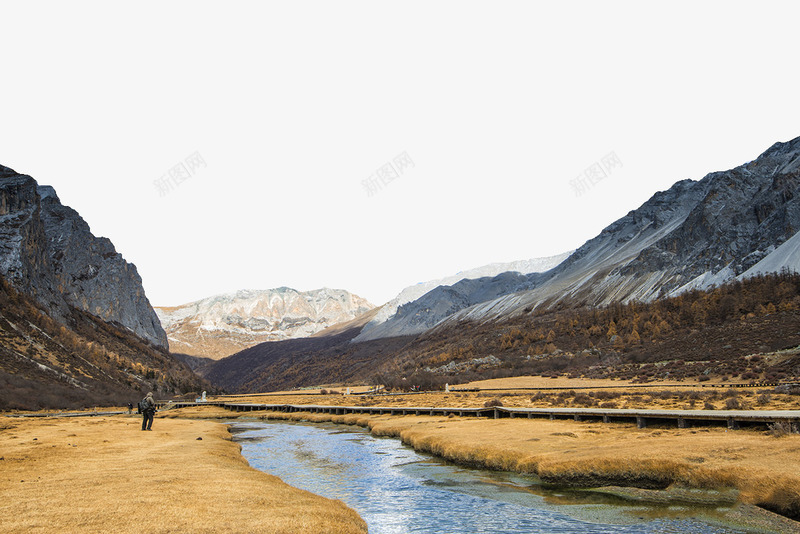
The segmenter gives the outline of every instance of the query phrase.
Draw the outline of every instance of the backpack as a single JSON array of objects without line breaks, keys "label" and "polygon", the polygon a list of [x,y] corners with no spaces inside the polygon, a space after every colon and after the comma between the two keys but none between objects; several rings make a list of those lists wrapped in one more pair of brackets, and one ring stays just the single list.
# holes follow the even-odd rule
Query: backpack
[{"label": "backpack", "polygon": [[138,413],[142,414],[151,409],[152,405],[151,403],[147,401],[147,399],[138,402]]}]

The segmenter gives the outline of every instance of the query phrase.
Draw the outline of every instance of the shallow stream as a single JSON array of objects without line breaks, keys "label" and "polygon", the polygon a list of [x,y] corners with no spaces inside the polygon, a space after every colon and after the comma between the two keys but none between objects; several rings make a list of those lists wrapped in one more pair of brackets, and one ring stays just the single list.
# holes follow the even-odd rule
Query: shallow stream
[{"label": "shallow stream", "polygon": [[231,424],[235,439],[243,447],[242,453],[253,467],[277,476],[290,485],[327,497],[341,500],[358,512],[367,523],[371,534],[440,533],[608,533],[728,533],[745,532],[721,526],[726,509],[644,505],[582,491],[544,489],[535,477],[460,467],[415,451],[396,439],[375,437],[363,429],[332,424],[312,424],[237,420]]}]

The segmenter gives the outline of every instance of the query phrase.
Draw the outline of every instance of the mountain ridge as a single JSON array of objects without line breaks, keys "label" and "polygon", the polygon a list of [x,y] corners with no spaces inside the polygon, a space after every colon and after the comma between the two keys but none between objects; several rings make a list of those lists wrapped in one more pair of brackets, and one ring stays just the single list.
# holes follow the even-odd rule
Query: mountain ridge
[{"label": "mountain ridge", "polygon": [[[475,283],[476,280],[490,281],[495,279],[496,285],[510,284],[528,282],[524,275],[549,271],[570,256],[572,251],[552,256],[504,263],[494,263],[466,270],[444,278],[419,283],[405,288],[393,299],[386,303],[353,341],[358,342],[397,335],[411,335],[420,333],[440,320],[459,307],[465,307],[471,300],[483,298],[480,292],[480,283]],[[423,301],[427,296],[428,308],[437,307],[436,315],[417,322],[412,318],[407,320],[399,327],[390,320],[410,315],[408,305]],[[450,302],[444,307],[438,305],[442,300],[441,291],[451,295]],[[475,287],[478,291],[472,292],[466,287]],[[438,289],[441,294],[435,294]],[[499,288],[494,291],[503,291]]]},{"label": "mountain ridge", "polygon": [[115,322],[162,348],[167,346],[166,335],[145,294],[141,279],[135,266],[127,261],[118,253],[109,239],[94,236],[85,220],[74,209],[62,205],[54,189],[49,186],[39,186],[33,178],[0,165],[0,274],[19,290],[33,296],[57,317],[66,318],[71,306],[92,314],[107,322]]},{"label": "mountain ridge", "polygon": [[375,308],[371,303],[355,294],[339,289],[323,288],[307,291],[300,291],[285,287],[263,290],[242,290],[212,296],[176,307],[156,307],[156,312],[167,333],[172,351],[205,358],[218,359],[266,341],[276,341],[311,336],[327,328],[340,323],[351,321]]},{"label": "mountain ridge", "polygon": [[[665,191],[658,192],[638,208],[612,223],[578,249],[563,262],[543,275],[530,275],[527,287],[465,307],[433,325],[438,327],[466,320],[473,321],[495,320],[568,300],[576,305],[603,306],[614,302],[647,301],[693,289],[708,288],[742,275],[795,235],[800,224],[800,137],[784,143],[776,143],[754,160],[729,170],[710,173],[700,180],[681,180]],[[800,264],[787,266],[784,262],[781,266],[800,270]]]}]

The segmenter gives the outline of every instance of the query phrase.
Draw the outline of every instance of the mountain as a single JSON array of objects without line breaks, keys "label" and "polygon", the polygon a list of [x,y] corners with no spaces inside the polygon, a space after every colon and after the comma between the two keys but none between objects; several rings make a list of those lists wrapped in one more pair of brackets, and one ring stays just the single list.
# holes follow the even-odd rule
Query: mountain
[{"label": "mountain", "polygon": [[799,255],[793,253],[798,243],[791,240],[800,228],[800,137],[785,143],[776,143],[756,159],[731,170],[711,173],[699,181],[682,180],[666,191],[657,193],[640,207],[613,223],[550,271],[511,278],[507,276],[442,287],[403,307],[381,327],[387,335],[417,332],[423,327],[452,325],[465,321],[491,321],[554,306],[603,306],[615,302],[648,301],[694,289],[704,289],[755,273],[774,272],[784,268],[800,271]]},{"label": "mountain", "polygon": [[[768,367],[751,354],[797,347],[800,318],[800,278],[782,274],[770,279],[752,276],[800,268],[800,144],[800,138],[774,145],[758,158],[728,171],[711,173],[699,181],[681,180],[612,224],[551,269],[531,273],[509,272],[437,286],[407,303],[400,297],[389,307],[379,311],[360,332],[357,324],[323,346],[265,343],[215,363],[206,376],[240,392],[285,386],[327,383],[346,378],[348,365],[360,370],[349,373],[349,379],[360,380],[366,376],[400,387],[412,383],[442,383],[457,376],[461,379],[535,372],[555,373],[567,369],[583,375],[651,379],[659,368],[653,363],[676,360],[663,368],[668,376],[759,376],[800,376],[796,353],[771,355]],[[304,382],[296,380],[302,370]]]},{"label": "mountain", "polygon": [[[353,342],[359,342],[398,335],[411,335],[423,332],[451,314],[473,303],[480,302],[488,298],[514,291],[527,282],[527,278],[521,275],[548,271],[559,264],[572,253],[568,252],[555,256],[523,260],[507,263],[495,263],[461,272],[446,278],[419,283],[404,289],[393,299],[379,309],[376,315],[363,329]],[[425,309],[424,317],[417,312]],[[434,292],[438,287],[443,289]]]},{"label": "mountain", "polygon": [[64,319],[70,308],[76,308],[96,316],[104,321],[117,324],[163,348],[167,347],[166,335],[144,292],[141,279],[135,266],[125,261],[108,239],[95,237],[86,222],[73,209],[62,205],[53,187],[40,186],[29,176],[21,175],[6,167],[0,165],[0,273],[17,289],[32,296],[58,318]]},{"label": "mountain", "polygon": [[108,239],[95,237],[78,213],[62,204],[52,187],[40,186],[32,178],[0,165],[0,300],[3,304],[0,310],[0,408],[74,407],[90,404],[106,404],[136,399],[143,390],[153,390],[161,394],[177,394],[207,386],[185,366],[167,354],[167,338],[146,296],[136,267],[124,260]]},{"label": "mountain", "polygon": [[284,340],[311,336],[333,325],[349,321],[372,310],[374,306],[363,298],[343,290],[326,288],[303,292],[284,287],[275,289],[254,291],[246,290],[211,297],[177,307],[157,307],[156,311],[163,326],[166,330],[172,352],[216,360],[263,342]]}]

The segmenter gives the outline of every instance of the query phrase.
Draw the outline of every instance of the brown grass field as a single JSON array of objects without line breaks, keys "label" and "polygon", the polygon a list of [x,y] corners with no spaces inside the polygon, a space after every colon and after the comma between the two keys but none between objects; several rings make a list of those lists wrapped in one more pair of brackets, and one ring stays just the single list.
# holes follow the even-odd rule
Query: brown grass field
[{"label": "brown grass field", "polygon": [[[584,487],[615,486],[654,489],[696,488],[717,490],[736,489],[740,503],[757,506],[796,520],[776,519],[779,526],[769,531],[800,533],[800,465],[800,435],[773,436],[767,432],[748,430],[728,431],[722,428],[664,429],[638,429],[633,425],[584,422],[517,419],[479,419],[451,417],[342,415],[271,412],[245,412],[242,416],[284,420],[325,421],[369,427],[374,435],[396,437],[416,449],[465,465],[538,475],[544,482],[558,485]],[[229,418],[240,415],[210,406],[177,410],[166,417]]]},{"label": "brown grass field", "polygon": [[358,515],[339,501],[332,501],[289,486],[278,479],[249,467],[224,425],[213,422],[162,418],[158,415],[151,432],[141,432],[139,416],[23,419],[0,417],[0,528],[3,533],[70,532],[168,533],[265,532],[271,533],[324,532],[366,533],[366,525]]},{"label": "brown grass field", "polygon": [[[415,448],[461,464],[538,475],[545,483],[577,487],[620,487],[668,490],[664,499],[688,489],[734,490],[749,522],[762,513],[754,505],[796,520],[766,514],[764,532],[800,532],[800,434],[777,436],[765,431],[713,428],[669,429],[637,429],[635,425],[519,419],[464,419],[455,417],[343,415],[270,412],[235,413],[211,406],[159,411],[153,432],[140,432],[138,416],[31,419],[0,418],[0,515],[4,532],[186,532],[363,532],[367,529],[357,514],[341,504],[289,487],[277,479],[249,468],[223,426],[208,420],[253,417],[289,420],[325,421],[369,427],[375,435],[396,437]],[[800,400],[797,395],[767,394],[759,389],[723,390],[712,388],[676,389],[672,383],[635,391],[616,381],[588,383],[531,377],[477,383],[484,388],[578,387],[620,386],[603,390],[619,408],[723,408],[732,397],[747,409],[800,409]],[[387,406],[474,407],[498,400],[505,406],[537,407],[581,405],[591,391],[512,391],[460,392],[388,396],[361,396],[311,391],[229,398],[219,400],[256,403]]]},{"label": "brown grass field", "polygon": [[[545,387],[528,385],[530,382],[502,379],[503,386],[493,383],[490,388],[504,391],[460,391],[389,395],[343,395],[344,388],[333,389],[337,392],[323,395],[316,390],[299,394],[288,392],[254,395],[209,397],[209,400],[237,403],[280,404],[308,404],[346,406],[451,407],[483,407],[488,400],[499,399],[506,407],[548,408],[553,407],[592,407],[634,409],[720,409],[785,410],[800,410],[800,396],[763,392],[773,388],[714,388],[698,386],[689,388],[665,384],[652,385],[645,388],[632,388],[610,380],[613,387],[593,390],[569,389],[530,391],[512,388]],[[568,379],[564,379],[563,385],[550,385],[551,388],[580,387]],[[594,395],[594,404],[585,404],[588,395]],[[727,406],[728,402],[737,402],[736,406]]]}]

